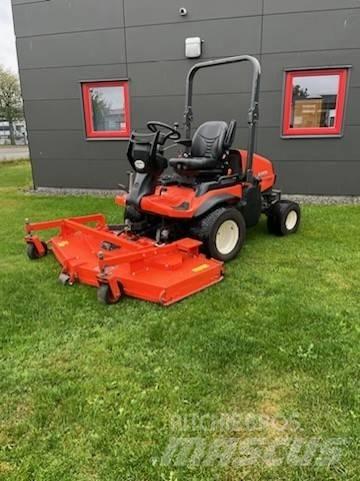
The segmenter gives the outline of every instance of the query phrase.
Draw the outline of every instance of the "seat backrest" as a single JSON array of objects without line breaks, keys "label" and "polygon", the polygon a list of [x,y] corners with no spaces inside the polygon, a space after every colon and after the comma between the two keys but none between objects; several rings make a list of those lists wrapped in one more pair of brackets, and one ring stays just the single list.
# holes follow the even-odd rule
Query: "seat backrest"
[{"label": "seat backrest", "polygon": [[227,133],[228,127],[227,123],[223,121],[209,121],[204,123],[198,128],[194,134],[192,142],[191,153],[191,157],[204,157],[216,159],[220,159],[224,153],[225,149],[224,142]]},{"label": "seat backrest", "polygon": [[229,124],[226,135],[224,141],[224,146],[225,150],[229,150],[231,147],[233,143],[235,137],[237,124],[236,120],[231,120],[229,123]]}]

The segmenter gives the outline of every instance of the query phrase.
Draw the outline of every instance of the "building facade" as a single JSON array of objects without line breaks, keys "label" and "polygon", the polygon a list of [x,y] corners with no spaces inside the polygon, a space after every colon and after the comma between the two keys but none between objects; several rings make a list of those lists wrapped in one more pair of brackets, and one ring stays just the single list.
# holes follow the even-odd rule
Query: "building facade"
[{"label": "building facade", "polygon": [[[279,187],[288,193],[344,195],[360,195],[360,5],[358,0],[154,0],[12,0],[21,81],[35,187],[113,188],[126,181],[126,172],[129,168],[126,157],[127,141],[131,129],[144,129],[148,120],[181,123],[184,109],[184,89],[186,73],[192,64],[200,60],[245,54],[255,55],[262,64],[260,116],[256,151],[274,160],[277,171]],[[196,79],[194,101],[194,127],[206,120],[237,120],[236,146],[246,148],[247,120],[251,72],[242,63],[201,72]],[[185,40],[193,37],[201,37],[201,58],[187,59],[185,53]]]}]

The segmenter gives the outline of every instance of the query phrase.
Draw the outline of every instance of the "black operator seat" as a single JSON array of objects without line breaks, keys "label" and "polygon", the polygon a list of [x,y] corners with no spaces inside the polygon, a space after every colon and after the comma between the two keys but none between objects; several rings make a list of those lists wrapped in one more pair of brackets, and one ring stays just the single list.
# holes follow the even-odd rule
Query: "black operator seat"
[{"label": "black operator seat", "polygon": [[223,121],[209,121],[204,123],[198,128],[194,134],[192,141],[190,156],[179,157],[170,159],[168,164],[179,172],[188,171],[201,171],[219,168],[222,162],[225,153],[229,150],[234,139],[236,128],[236,121],[232,120],[229,125]]}]

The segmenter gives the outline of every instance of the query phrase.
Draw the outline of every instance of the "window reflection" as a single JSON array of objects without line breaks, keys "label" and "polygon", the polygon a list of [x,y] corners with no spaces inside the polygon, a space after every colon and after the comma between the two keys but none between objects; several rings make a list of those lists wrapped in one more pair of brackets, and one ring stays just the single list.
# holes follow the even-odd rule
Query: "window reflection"
[{"label": "window reflection", "polygon": [[102,87],[94,87],[90,89],[92,112],[93,127],[94,131],[118,131],[126,129],[125,108],[125,97],[124,88],[121,86],[106,86]]},{"label": "window reflection", "polygon": [[291,128],[317,128],[321,127],[326,128],[333,127],[335,123],[337,103],[337,97],[339,89],[339,75],[315,75],[313,76],[297,76],[292,78],[292,115],[290,125]]}]

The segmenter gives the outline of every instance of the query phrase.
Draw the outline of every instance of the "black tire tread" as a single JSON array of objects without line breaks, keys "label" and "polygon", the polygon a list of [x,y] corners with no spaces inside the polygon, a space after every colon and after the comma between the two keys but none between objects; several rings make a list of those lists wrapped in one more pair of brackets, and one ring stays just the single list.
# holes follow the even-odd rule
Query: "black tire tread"
[{"label": "black tire tread", "polygon": [[[278,236],[284,236],[296,232],[298,228],[300,222],[301,216],[300,206],[295,202],[288,200],[280,200],[273,205],[270,210],[268,214],[267,223],[267,227],[269,232]],[[290,232],[287,231],[284,225],[284,219],[287,214],[290,206],[297,211],[298,216],[298,220],[297,224],[294,229]]]},{"label": "black tire tread", "polygon": [[[234,207],[220,207],[210,212],[200,219],[190,229],[190,236],[191,236],[203,242],[203,249],[207,255],[208,255],[219,260],[225,261],[230,260],[237,256],[238,253],[241,249],[245,240],[246,225],[243,216],[239,210]],[[237,222],[239,226],[240,234],[239,238],[240,240],[239,245],[232,255],[223,256],[217,252],[211,241],[212,231],[213,227],[221,216],[230,211]]]},{"label": "black tire tread", "polygon": [[196,224],[190,229],[192,235],[193,235],[198,239],[204,243],[209,236],[211,227],[218,218],[221,215],[227,210],[224,206],[213,211],[212,211],[206,215]]},{"label": "black tire tread", "polygon": [[27,256],[32,260],[36,260],[47,255],[48,251],[48,247],[46,243],[47,242],[41,241],[42,244],[45,250],[44,254],[41,255],[38,251],[35,245],[31,242],[27,243],[27,249],[26,247]]},{"label": "black tire tread", "polygon": [[107,284],[101,284],[97,289],[97,298],[99,302],[103,304],[108,305],[116,304],[120,300],[122,296],[118,297],[120,298],[115,298],[112,296],[110,286]]}]

